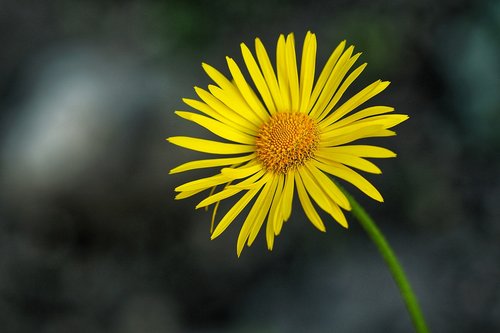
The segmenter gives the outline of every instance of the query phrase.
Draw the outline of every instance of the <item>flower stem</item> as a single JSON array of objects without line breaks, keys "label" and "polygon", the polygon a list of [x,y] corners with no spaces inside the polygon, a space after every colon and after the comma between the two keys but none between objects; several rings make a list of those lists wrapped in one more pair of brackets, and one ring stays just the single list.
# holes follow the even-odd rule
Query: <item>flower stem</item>
[{"label": "flower stem", "polygon": [[426,324],[421,310],[416,297],[404,272],[402,267],[392,249],[381,232],[376,225],[373,220],[351,195],[344,190],[352,208],[351,212],[359,221],[364,229],[368,234],[377,247],[380,253],[388,266],[393,277],[400,290],[401,295],[403,298],[417,333],[428,333],[429,331]]}]

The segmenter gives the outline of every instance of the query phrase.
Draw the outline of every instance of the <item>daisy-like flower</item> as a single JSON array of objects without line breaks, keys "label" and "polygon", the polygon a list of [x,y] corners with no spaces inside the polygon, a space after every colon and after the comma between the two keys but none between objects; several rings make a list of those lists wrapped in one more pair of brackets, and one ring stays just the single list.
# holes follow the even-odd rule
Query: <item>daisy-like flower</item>
[{"label": "daisy-like flower", "polygon": [[383,202],[380,192],[353,168],[369,173],[380,174],[380,169],[366,158],[387,158],[397,156],[391,151],[381,147],[351,143],[360,139],[396,135],[390,128],[406,120],[409,116],[391,113],[395,109],[388,106],[372,106],[358,110],[360,106],[385,89],[390,82],[377,80],[351,97],[343,99],[345,91],[367,66],[366,62],[351,71],[361,53],[354,54],[354,47],[342,42],[335,48],[319,76],[315,80],[317,42],[314,33],[308,32],[304,40],[299,71],[293,34],[278,36],[275,69],[261,40],[255,39],[255,56],[245,44],[241,44],[242,55],[251,80],[246,79],[240,68],[232,58],[226,57],[231,80],[206,63],[201,65],[216,85],[209,85],[207,90],[195,86],[195,91],[201,100],[183,99],[186,104],[200,112],[175,111],[177,115],[202,126],[225,141],[218,141],[182,136],[168,137],[169,142],[187,149],[224,156],[220,158],[191,161],[172,169],[170,173],[206,168],[218,168],[216,175],[191,181],[176,188],[176,199],[184,199],[209,189],[208,195],[195,208],[214,206],[212,225],[220,201],[238,195],[238,200],[219,221],[211,235],[212,240],[219,236],[247,206],[251,206],[242,225],[237,242],[238,257],[246,244],[251,246],[264,223],[268,249],[272,250],[275,236],[280,235],[283,224],[290,218],[295,191],[308,220],[320,231],[325,231],[325,226],[317,210],[316,204],[342,226],[349,227],[343,211],[351,209],[349,201],[330,176],[349,182],[371,198]]}]

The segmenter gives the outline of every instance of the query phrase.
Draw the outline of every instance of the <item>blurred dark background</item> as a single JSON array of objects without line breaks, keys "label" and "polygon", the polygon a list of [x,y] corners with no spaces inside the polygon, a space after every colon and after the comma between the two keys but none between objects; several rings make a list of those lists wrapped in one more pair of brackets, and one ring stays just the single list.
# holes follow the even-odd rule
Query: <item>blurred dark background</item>
[{"label": "blurred dark background", "polygon": [[235,249],[240,220],[216,241],[209,241],[210,213],[193,209],[202,196],[174,202],[174,186],[207,172],[167,175],[170,168],[201,155],[174,147],[164,140],[167,136],[192,134],[200,130],[173,115],[174,110],[187,110],[180,98],[194,96],[193,85],[206,86],[209,82],[200,65],[203,60],[227,73],[223,57],[228,55],[240,60],[239,42],[245,41],[253,50],[253,39],[259,36],[272,54],[279,33],[295,32],[299,48],[307,30],[317,33],[319,67],[343,38],[354,44],[369,65],[359,82],[359,87],[380,78],[392,81],[391,87],[373,102],[391,105],[412,118],[397,128],[398,136],[377,142],[398,152],[398,158],[378,162],[385,174],[367,177],[384,193],[385,204],[376,204],[351,187],[347,187],[375,218],[400,257],[414,287],[433,332],[500,332],[500,1],[409,0],[405,1],[199,1],[51,1],[1,0],[0,13],[0,332],[22,332],[409,332],[413,331],[401,298],[377,251],[351,215],[349,231],[326,219],[328,233],[317,232],[297,208],[277,241],[274,252],[267,252],[263,236],[237,260]]}]

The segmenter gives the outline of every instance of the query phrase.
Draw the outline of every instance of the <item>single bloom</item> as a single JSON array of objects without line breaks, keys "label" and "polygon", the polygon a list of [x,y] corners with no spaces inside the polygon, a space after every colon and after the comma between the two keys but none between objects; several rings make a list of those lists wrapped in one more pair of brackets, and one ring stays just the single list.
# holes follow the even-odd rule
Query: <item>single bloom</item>
[{"label": "single bloom", "polygon": [[166,139],[171,143],[191,150],[223,156],[215,158],[192,161],[171,169],[170,174],[205,168],[218,168],[214,175],[188,182],[176,188],[176,199],[185,199],[208,189],[208,195],[195,208],[213,206],[212,227],[220,201],[237,196],[236,201],[220,220],[211,234],[211,239],[218,237],[247,206],[251,206],[242,225],[237,242],[238,257],[246,244],[251,246],[264,223],[268,249],[272,250],[275,238],[291,215],[295,191],[308,220],[321,231],[325,231],[325,226],[317,210],[317,205],[343,227],[349,226],[342,210],[351,210],[349,201],[330,176],[349,182],[370,197],[382,203],[383,199],[379,191],[354,169],[380,175],[380,168],[365,158],[389,158],[397,155],[386,148],[351,142],[370,137],[383,137],[396,135],[390,128],[408,119],[407,115],[393,114],[394,108],[389,106],[358,107],[387,88],[389,81],[377,80],[349,98],[343,94],[365,68],[365,63],[351,70],[360,55],[344,41],[337,46],[316,79],[316,36],[308,31],[303,44],[300,66],[298,66],[293,34],[279,36],[276,51],[276,67],[272,65],[269,55],[260,39],[255,38],[255,56],[243,42],[240,49],[251,81],[246,78],[233,58],[226,57],[231,79],[204,62],[202,67],[215,84],[208,86],[208,91],[198,87],[193,88],[200,99],[182,99],[185,103],[199,112],[175,111],[178,116],[198,124],[222,139],[218,141],[177,135]]}]

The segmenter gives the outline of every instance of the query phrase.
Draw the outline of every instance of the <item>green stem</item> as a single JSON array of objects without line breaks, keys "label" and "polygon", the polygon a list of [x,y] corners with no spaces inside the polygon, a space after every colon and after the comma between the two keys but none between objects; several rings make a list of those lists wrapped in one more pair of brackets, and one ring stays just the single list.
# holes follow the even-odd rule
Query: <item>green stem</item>
[{"label": "green stem", "polygon": [[389,268],[395,281],[398,286],[414,325],[416,332],[421,333],[428,333],[429,331],[427,327],[421,310],[416,297],[404,272],[396,256],[385,238],[372,219],[350,194],[343,190],[349,200],[352,209],[351,212],[359,221],[364,229],[368,234],[377,247]]}]

